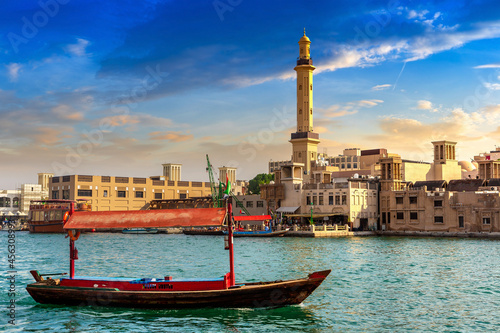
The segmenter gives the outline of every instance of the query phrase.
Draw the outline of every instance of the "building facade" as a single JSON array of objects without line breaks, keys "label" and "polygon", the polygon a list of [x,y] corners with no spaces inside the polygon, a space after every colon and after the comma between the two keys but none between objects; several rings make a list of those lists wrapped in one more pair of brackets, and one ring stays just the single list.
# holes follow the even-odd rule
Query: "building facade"
[{"label": "building facade", "polygon": [[50,191],[49,196],[53,199],[65,199],[72,200],[83,199],[88,201],[92,206],[92,211],[129,210],[147,209],[151,200],[172,199],[182,199],[196,197],[203,197],[211,195],[211,188],[209,182],[177,181],[165,180],[165,177],[153,177],[147,178],[129,177],[96,176],[90,175],[72,175],[68,176],[62,176],[52,177],[49,184]]},{"label": "building facade", "polygon": [[[390,219],[385,230],[402,231],[458,232],[500,232],[500,193],[497,186],[483,186],[487,183],[482,180],[470,179],[452,181],[448,184],[444,181],[437,188],[435,182],[421,182],[414,187],[399,191],[390,192]],[[499,179],[496,183],[500,183]]]}]

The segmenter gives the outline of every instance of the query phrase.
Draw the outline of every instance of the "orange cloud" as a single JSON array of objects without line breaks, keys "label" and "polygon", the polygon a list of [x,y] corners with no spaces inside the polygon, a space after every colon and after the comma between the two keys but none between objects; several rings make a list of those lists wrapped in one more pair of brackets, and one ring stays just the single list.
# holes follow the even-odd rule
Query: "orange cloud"
[{"label": "orange cloud", "polygon": [[66,105],[60,105],[52,109],[52,113],[57,117],[61,119],[80,121],[84,118],[82,113],[74,111],[70,106]]},{"label": "orange cloud", "polygon": [[192,135],[182,134],[179,132],[168,132],[164,133],[156,131],[149,134],[153,140],[165,140],[175,142],[181,142],[185,141],[192,140],[194,136]]}]

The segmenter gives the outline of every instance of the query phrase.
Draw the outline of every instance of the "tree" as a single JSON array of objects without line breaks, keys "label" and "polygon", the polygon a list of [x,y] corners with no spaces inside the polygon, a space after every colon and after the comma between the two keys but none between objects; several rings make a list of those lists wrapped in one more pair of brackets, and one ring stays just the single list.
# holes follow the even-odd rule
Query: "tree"
[{"label": "tree", "polygon": [[274,179],[274,174],[269,174],[264,173],[256,175],[252,180],[249,181],[249,185],[248,189],[251,194],[260,194],[260,185],[263,184],[269,184],[271,180],[272,182]]}]

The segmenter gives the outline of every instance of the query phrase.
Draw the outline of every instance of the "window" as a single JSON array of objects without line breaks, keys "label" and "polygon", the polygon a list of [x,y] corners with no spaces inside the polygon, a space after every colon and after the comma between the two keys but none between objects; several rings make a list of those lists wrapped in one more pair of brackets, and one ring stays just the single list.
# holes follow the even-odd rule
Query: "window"
[{"label": "window", "polygon": [[319,205],[323,205],[324,203],[324,199],[323,195],[320,195],[319,198]]},{"label": "window", "polygon": [[160,192],[156,193],[155,192],[154,198],[155,196],[155,199],[161,200],[162,198],[162,193]]},{"label": "window", "polygon": [[357,167],[357,163],[353,163],[353,168],[356,169]]},{"label": "window", "polygon": [[2,197],[1,199],[0,197],[0,207],[10,207],[10,198],[6,197]]},{"label": "window", "polygon": [[70,191],[68,190],[63,190],[62,193],[62,199],[69,200],[70,196]]},{"label": "window", "polygon": [[59,199],[59,191],[53,191],[52,194],[52,199]]},{"label": "window", "polygon": [[330,195],[329,198],[329,205],[333,205],[333,195]]},{"label": "window", "polygon": [[344,169],[345,168],[345,164],[343,162],[341,165],[341,169]]},{"label": "window", "polygon": [[443,216],[435,216],[434,219],[434,223],[444,223],[444,219]]},{"label": "window", "polygon": [[103,197],[108,197],[108,190],[103,190]]},{"label": "window", "polygon": [[410,220],[418,220],[418,212],[410,212]]},{"label": "window", "polygon": [[135,193],[135,197],[138,198],[144,198],[144,192],[142,191],[136,191]]},{"label": "window", "polygon": [[404,218],[404,212],[397,212],[396,214],[396,218],[399,220],[403,220]]},{"label": "window", "polygon": [[313,205],[317,205],[318,200],[317,202],[317,196],[313,196]]},{"label": "window", "polygon": [[346,205],[347,204],[346,201],[346,197],[347,199],[346,195],[342,195],[342,205]]},{"label": "window", "polygon": [[386,213],[384,213],[386,212],[382,213],[382,223],[385,224],[386,222]]},{"label": "window", "polygon": [[299,109],[299,114],[302,114],[302,109]]},{"label": "window", "polygon": [[340,205],[340,195],[336,195],[335,198],[335,205]]},{"label": "window", "polygon": [[121,198],[125,198],[126,196],[126,191],[117,191],[117,197]]},{"label": "window", "polygon": [[246,207],[249,208],[253,208],[253,201],[247,201],[246,203]]},{"label": "window", "polygon": [[237,207],[243,208],[243,203],[238,201],[237,203]]},{"label": "window", "polygon": [[350,169],[351,167],[351,163],[347,163],[347,168]]},{"label": "window", "polygon": [[464,216],[459,216],[458,219],[459,224],[459,228],[464,228]]},{"label": "window", "polygon": [[311,205],[311,198],[312,197],[308,196],[306,198],[306,205]]},{"label": "window", "polygon": [[412,196],[409,198],[410,204],[417,204],[418,201],[416,196]]},{"label": "window", "polygon": [[490,225],[490,217],[483,217],[482,220],[483,221],[483,225]]},{"label": "window", "polygon": [[396,204],[403,204],[403,197],[396,197]]},{"label": "window", "polygon": [[186,199],[187,198],[187,194],[185,193],[180,193],[180,199]]},{"label": "window", "polygon": [[442,207],[442,205],[443,201],[441,200],[435,200],[434,203],[434,207]]},{"label": "window", "polygon": [[92,197],[92,190],[78,190],[77,195],[80,196],[88,197]]},{"label": "window", "polygon": [[257,201],[256,206],[257,207],[262,208],[260,207],[264,207],[263,202],[264,201]]},{"label": "window", "polygon": [[[18,197],[14,197],[13,200],[13,207],[15,208],[19,207],[19,199]],[[59,195],[58,191],[57,190],[57,195]],[[57,197],[56,199],[58,199]]]}]

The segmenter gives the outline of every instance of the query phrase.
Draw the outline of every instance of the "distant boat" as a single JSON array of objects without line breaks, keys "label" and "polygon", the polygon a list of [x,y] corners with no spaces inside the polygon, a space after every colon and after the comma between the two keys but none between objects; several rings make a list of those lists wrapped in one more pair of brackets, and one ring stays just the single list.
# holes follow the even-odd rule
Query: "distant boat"
[{"label": "distant boat", "polygon": [[158,229],[156,228],[126,228],[122,230],[122,233],[131,234],[154,234],[158,233]]},{"label": "distant boat", "polygon": [[279,237],[284,235],[288,230],[273,231],[269,229],[270,230],[265,230],[245,231],[233,231],[233,236],[236,237]]},{"label": "distant boat", "polygon": [[189,229],[184,229],[183,232],[184,234],[189,235],[224,235],[224,231],[220,228],[213,229],[201,228],[193,228]]},{"label": "distant boat", "polygon": [[[269,215],[256,215],[252,216],[238,216],[234,217],[235,222],[251,221],[256,222],[260,221],[266,226],[263,226],[264,230],[246,230],[242,228],[233,230],[233,237],[277,237],[282,236],[289,230],[281,230],[277,231],[272,229],[271,216]],[[227,235],[227,230],[223,232]]]},{"label": "distant boat", "polygon": [[91,205],[85,200],[72,200],[49,199],[45,200],[34,200],[30,202],[28,222],[29,231],[32,233],[65,233],[63,227],[66,222],[73,211],[91,211]]}]

